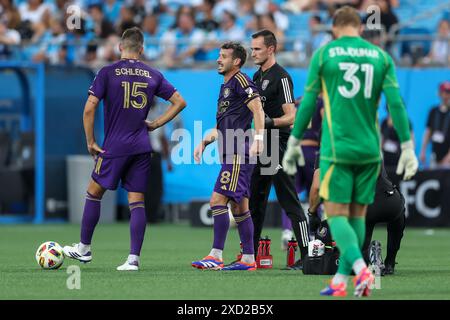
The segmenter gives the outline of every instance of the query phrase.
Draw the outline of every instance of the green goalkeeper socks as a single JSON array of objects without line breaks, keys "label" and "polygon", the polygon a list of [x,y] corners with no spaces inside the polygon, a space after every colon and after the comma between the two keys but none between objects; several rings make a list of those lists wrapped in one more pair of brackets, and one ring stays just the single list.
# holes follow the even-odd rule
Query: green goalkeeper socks
[{"label": "green goalkeeper socks", "polygon": [[329,217],[328,221],[333,238],[336,242],[338,248],[340,252],[340,261],[338,270],[338,274],[349,275],[351,272],[353,264],[357,259],[361,259],[362,255],[359,246],[358,238],[355,232],[349,222],[348,218],[344,216],[333,216]]},{"label": "green goalkeeper socks", "polygon": [[365,240],[365,234],[366,230],[365,225],[365,217],[351,217],[347,220],[353,229],[358,239],[359,249],[360,247],[361,250]]}]

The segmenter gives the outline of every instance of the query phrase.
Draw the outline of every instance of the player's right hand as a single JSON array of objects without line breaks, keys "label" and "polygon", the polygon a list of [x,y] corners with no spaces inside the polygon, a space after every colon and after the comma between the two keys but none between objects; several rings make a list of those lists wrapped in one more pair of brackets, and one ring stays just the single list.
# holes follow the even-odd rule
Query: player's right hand
[{"label": "player's right hand", "polygon": [[92,142],[94,143],[90,144],[87,146],[89,154],[95,159],[96,159],[99,153],[103,153],[105,152],[104,150],[100,148],[96,142]]},{"label": "player's right hand", "polygon": [[288,140],[287,149],[283,157],[282,162],[282,166],[284,171],[289,175],[294,175],[297,171],[297,166],[305,166],[305,161],[301,147],[300,141],[291,135]]},{"label": "player's right hand", "polygon": [[252,144],[250,148],[250,156],[252,157],[261,155],[264,149],[264,145],[263,141],[255,139]]},{"label": "player's right hand", "polygon": [[205,145],[203,141],[195,148],[194,153],[194,158],[197,163],[200,163],[203,151],[204,151],[205,147]]},{"label": "player's right hand", "polygon": [[401,148],[402,150],[398,164],[396,172],[397,175],[401,175],[404,171],[403,179],[408,180],[412,178],[416,173],[418,169],[418,161],[416,156],[414,152],[414,143],[410,140],[401,144]]}]

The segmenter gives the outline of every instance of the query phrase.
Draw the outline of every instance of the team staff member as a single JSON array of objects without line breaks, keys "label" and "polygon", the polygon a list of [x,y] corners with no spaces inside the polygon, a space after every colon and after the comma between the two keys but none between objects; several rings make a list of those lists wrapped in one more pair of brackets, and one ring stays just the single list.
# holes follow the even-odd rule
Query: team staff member
[{"label": "team staff member", "polygon": [[[382,275],[394,274],[397,254],[399,250],[406,223],[405,209],[405,199],[396,186],[389,179],[383,165],[377,180],[374,202],[368,206],[365,224],[366,228],[365,240],[362,249],[363,254],[365,261],[375,265],[378,267]],[[331,235],[329,231],[329,227],[325,217],[320,221],[318,214],[318,209],[321,202],[319,194],[320,179],[319,157],[318,155],[316,162],[316,168],[310,192],[310,206],[308,210],[309,216],[310,228],[316,236],[326,244],[331,243]],[[381,223],[387,224],[387,253],[383,264],[381,254],[381,248],[378,241],[371,246],[371,242],[374,228],[374,226]]]},{"label": "team staff member", "polygon": [[426,148],[430,140],[432,141],[432,157],[431,166],[439,165],[443,166],[450,165],[450,81],[444,81],[439,88],[439,93],[441,100],[441,104],[431,109],[429,113],[425,133],[424,133],[420,157],[421,162],[425,164],[426,158]]},{"label": "team staff member", "polygon": [[[279,145],[277,149],[278,162],[274,164],[263,164],[259,158],[252,175],[251,184],[250,208],[254,225],[254,236],[255,252],[257,252],[258,241],[261,235],[270,188],[273,181],[278,200],[292,222],[293,230],[298,242],[302,259],[307,253],[307,248],[309,240],[307,221],[299,200],[296,190],[294,177],[286,174],[281,168],[280,163],[284,153],[290,133],[290,127],[293,123],[296,112],[293,97],[293,85],[290,75],[276,61],[275,53],[277,46],[277,41],[275,36],[271,31],[263,30],[252,35],[252,57],[256,65],[260,66],[259,70],[254,74],[253,79],[261,96],[265,117],[265,127],[267,131],[267,152],[272,161],[277,161],[275,155],[271,155],[271,141],[273,136]],[[275,165],[275,171],[267,175],[266,168]]]}]

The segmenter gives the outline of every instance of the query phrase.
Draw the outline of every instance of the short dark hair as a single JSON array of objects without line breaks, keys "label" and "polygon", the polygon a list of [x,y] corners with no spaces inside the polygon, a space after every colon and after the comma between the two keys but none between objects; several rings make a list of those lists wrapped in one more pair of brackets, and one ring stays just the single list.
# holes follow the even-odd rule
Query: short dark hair
[{"label": "short dark hair", "polygon": [[333,19],[333,26],[336,27],[340,27],[351,26],[359,28],[361,24],[361,18],[358,13],[357,10],[347,5],[346,5],[337,10],[334,14]]},{"label": "short dark hair", "polygon": [[274,47],[276,51],[277,45],[277,40],[274,33],[272,31],[265,29],[263,30],[261,30],[253,34],[252,37],[254,39],[259,37],[263,37],[264,39],[264,45],[267,47],[274,46]]},{"label": "short dark hair", "polygon": [[134,52],[139,52],[139,51],[143,45],[144,41],[144,37],[142,31],[137,27],[132,27],[125,30],[122,35],[121,42],[124,49]]},{"label": "short dark hair", "polygon": [[245,49],[239,42],[229,41],[230,42],[225,42],[221,47],[221,49],[231,49],[233,50],[232,57],[234,59],[240,59],[241,61],[239,67],[241,67],[245,64],[247,56],[247,53]]}]

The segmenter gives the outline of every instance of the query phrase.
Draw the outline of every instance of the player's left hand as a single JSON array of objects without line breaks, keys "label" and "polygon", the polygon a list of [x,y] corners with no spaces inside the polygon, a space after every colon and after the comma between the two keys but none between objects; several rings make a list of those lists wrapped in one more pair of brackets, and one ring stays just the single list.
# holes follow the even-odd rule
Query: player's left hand
[{"label": "player's left hand", "polygon": [[287,149],[283,157],[282,162],[282,166],[284,171],[289,175],[294,175],[297,171],[297,166],[304,166],[305,162],[303,154],[300,143],[300,141],[291,135],[288,140]]},{"label": "player's left hand", "polygon": [[264,142],[261,140],[257,140],[255,139],[252,144],[250,150],[250,156],[252,157],[261,155],[264,149]]},{"label": "player's left hand", "polygon": [[408,180],[412,178],[416,173],[418,169],[418,160],[414,152],[414,144],[410,139],[409,141],[402,143],[401,147],[402,151],[401,153],[396,172],[397,175],[401,175],[404,171],[403,179]]},{"label": "player's left hand", "polygon": [[92,156],[95,160],[99,153],[103,153],[106,151],[102,149],[101,149],[99,145],[95,142],[92,142],[94,143],[88,145],[88,151]]},{"label": "player's left hand", "polygon": [[148,131],[153,131],[157,129],[158,127],[159,129],[159,127],[155,120],[151,121],[145,120],[146,126],[147,124]]}]

